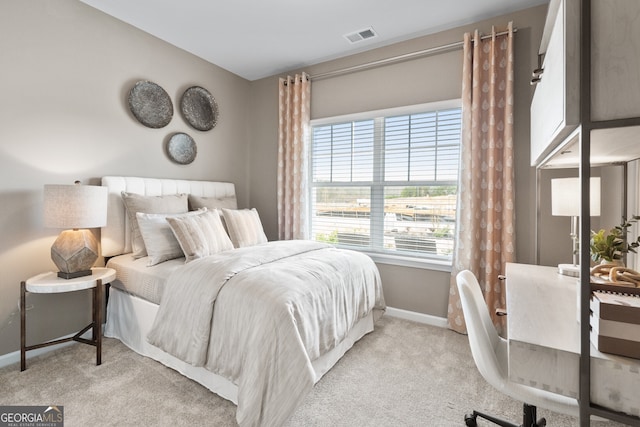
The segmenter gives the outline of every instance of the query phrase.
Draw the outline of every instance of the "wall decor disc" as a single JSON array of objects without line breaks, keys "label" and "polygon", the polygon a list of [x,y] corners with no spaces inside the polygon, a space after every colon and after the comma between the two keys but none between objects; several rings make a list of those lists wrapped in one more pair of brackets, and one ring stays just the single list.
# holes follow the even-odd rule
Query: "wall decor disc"
[{"label": "wall decor disc", "polygon": [[173,104],[167,92],[161,86],[149,81],[138,81],[129,92],[128,102],[130,110],[139,122],[148,127],[153,128],[161,128],[167,125],[171,121],[173,114]]},{"label": "wall decor disc", "polygon": [[197,146],[194,140],[186,133],[175,133],[170,138],[167,144],[167,153],[171,160],[179,164],[187,165],[193,162],[197,154]]},{"label": "wall decor disc", "polygon": [[186,121],[194,128],[198,130],[205,131],[212,129],[216,125],[218,117],[218,107],[212,95],[204,88],[198,86],[194,86],[187,89],[184,93],[181,99],[181,111]]}]

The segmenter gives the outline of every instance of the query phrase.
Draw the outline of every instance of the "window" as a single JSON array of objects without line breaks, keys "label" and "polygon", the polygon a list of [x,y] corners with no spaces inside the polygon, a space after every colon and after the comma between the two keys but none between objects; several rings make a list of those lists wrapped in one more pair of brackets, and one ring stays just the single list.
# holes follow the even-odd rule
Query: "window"
[{"label": "window", "polygon": [[449,101],[444,103],[430,104],[312,121],[312,137],[310,178],[311,232],[312,239],[370,252],[446,260],[451,259],[455,226],[457,185],[460,149],[461,110],[459,101]]}]

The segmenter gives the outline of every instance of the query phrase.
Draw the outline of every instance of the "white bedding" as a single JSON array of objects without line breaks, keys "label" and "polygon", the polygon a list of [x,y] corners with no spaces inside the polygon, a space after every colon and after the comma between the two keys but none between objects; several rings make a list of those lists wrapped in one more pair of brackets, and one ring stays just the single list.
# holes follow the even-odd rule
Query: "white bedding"
[{"label": "white bedding", "polygon": [[[177,371],[207,388],[222,397],[238,405],[238,394],[237,385],[226,379],[209,371],[202,367],[195,367],[182,361],[147,342],[146,337],[151,329],[159,307],[158,305],[117,288],[112,288],[107,309],[107,320],[105,325],[104,336],[117,339],[139,354],[151,358]],[[349,332],[346,338],[334,349],[312,362],[315,375],[315,382],[319,381],[354,344],[365,335],[374,330],[373,311],[357,323]]]},{"label": "white bedding", "polygon": [[165,286],[167,277],[176,269],[184,265],[185,257],[171,260],[149,267],[147,257],[135,258],[130,254],[126,254],[111,258],[108,262],[106,266],[116,270],[116,280],[110,285],[159,305]]},{"label": "white bedding", "polygon": [[154,326],[148,337],[150,343],[195,366],[202,366],[238,385],[238,408],[236,418],[241,426],[276,426],[283,423],[311,389],[316,380],[312,362],[337,346],[346,338],[351,328],[375,309],[381,314],[385,304],[378,272],[370,258],[358,252],[339,250],[330,245],[308,241],[280,241],[235,250],[194,261],[175,271],[169,278]]}]

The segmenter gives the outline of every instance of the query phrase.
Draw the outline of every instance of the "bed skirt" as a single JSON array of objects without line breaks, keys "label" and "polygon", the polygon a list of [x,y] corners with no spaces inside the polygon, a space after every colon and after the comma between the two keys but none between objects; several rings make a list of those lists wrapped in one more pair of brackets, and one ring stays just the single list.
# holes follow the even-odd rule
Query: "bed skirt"
[{"label": "bed skirt", "polygon": [[[178,359],[147,342],[146,337],[152,327],[159,306],[155,304],[116,288],[110,287],[104,336],[118,339],[135,352],[155,360],[175,370],[200,384],[222,397],[237,405],[238,386],[225,378],[201,367],[195,367]],[[315,382],[319,381],[326,372],[353,346],[355,342],[374,329],[373,313],[371,312],[357,323],[356,323],[347,336],[337,347],[311,362],[315,372]]]}]

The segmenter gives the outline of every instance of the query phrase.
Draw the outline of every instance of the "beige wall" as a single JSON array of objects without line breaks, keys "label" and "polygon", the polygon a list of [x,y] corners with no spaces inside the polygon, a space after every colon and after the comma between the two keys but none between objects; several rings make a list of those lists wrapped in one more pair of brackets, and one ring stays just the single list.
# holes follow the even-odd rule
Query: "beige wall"
[{"label": "beige wall", "polygon": [[[537,54],[546,14],[546,5],[471,25],[309,67],[304,70],[312,75],[460,41],[464,33],[478,28],[481,32],[489,33],[492,25],[503,30],[511,19],[518,30],[515,40],[515,136],[517,215],[517,257],[519,262],[535,262],[535,236],[533,224],[536,218],[535,199],[535,170],[529,167],[529,109],[532,93],[530,84],[531,72],[537,65]],[[312,119],[371,110],[456,98],[461,95],[461,76],[462,50],[312,82]],[[277,119],[276,76],[252,82],[252,117],[257,118],[251,131],[251,205],[258,209],[268,229],[270,238],[275,238],[277,214],[275,194],[276,189]],[[450,275],[436,271],[379,264],[388,306],[446,318]]]},{"label": "beige wall", "polygon": [[[76,179],[96,185],[104,174],[230,181],[235,183],[241,206],[249,206],[248,131],[249,82],[74,0],[30,0],[0,2],[0,49],[2,60],[0,71],[0,230],[0,355],[19,350],[19,282],[35,274],[56,269],[50,259],[49,249],[59,230],[43,228],[41,216],[43,184],[70,184]],[[89,293],[28,296],[28,343],[53,338],[78,331],[90,317]],[[131,85],[142,79],[154,81],[166,89],[174,104],[174,119],[164,129],[149,129],[137,122],[127,107],[126,98]],[[191,85],[201,85],[211,92],[220,106],[219,124],[212,131],[200,132],[189,127],[176,109],[181,93]],[[185,166],[172,163],[164,153],[164,142],[172,132],[188,132],[197,143],[198,155],[193,163]]]}]

